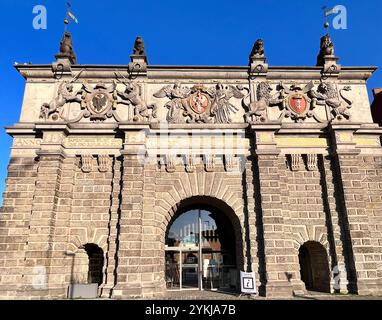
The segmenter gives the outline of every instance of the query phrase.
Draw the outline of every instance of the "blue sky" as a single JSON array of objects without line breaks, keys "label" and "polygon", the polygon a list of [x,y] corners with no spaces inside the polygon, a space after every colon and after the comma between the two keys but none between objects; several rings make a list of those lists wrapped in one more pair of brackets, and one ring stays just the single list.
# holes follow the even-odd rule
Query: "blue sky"
[{"label": "blue sky", "polygon": [[[189,65],[246,65],[254,41],[260,37],[264,38],[268,62],[272,65],[315,65],[320,39],[324,32],[321,7],[325,4],[329,7],[341,4],[346,6],[348,13],[348,30],[330,30],[336,47],[336,53],[340,58],[340,63],[345,66],[382,66],[382,43],[381,39],[382,25],[382,0],[345,0],[341,1],[321,0],[249,0],[241,1],[203,0],[170,0],[150,1],[110,0],[106,1],[92,0],[72,0],[72,9],[81,24],[71,26],[78,63],[93,64],[128,64],[135,37],[140,34],[144,39],[150,64]],[[51,63],[58,50],[59,42],[62,35],[66,4],[66,0],[0,0],[2,40],[0,48],[0,87],[1,101],[0,124],[0,193],[3,192],[11,140],[2,128],[17,123],[23,98],[24,80],[13,67],[13,62]],[[48,13],[48,30],[34,30],[32,25],[33,15],[32,10],[35,5],[45,5]],[[382,71],[378,70],[368,84],[369,89],[382,86]]]}]

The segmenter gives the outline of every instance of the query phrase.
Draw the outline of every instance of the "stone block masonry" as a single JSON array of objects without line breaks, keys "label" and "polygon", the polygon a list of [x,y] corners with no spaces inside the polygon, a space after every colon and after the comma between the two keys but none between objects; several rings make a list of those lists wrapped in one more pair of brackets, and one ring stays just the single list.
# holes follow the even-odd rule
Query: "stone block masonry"
[{"label": "stone block masonry", "polygon": [[[5,130],[14,138],[0,218],[0,299],[66,299],[72,284],[98,284],[98,297],[116,299],[164,297],[168,290],[221,288],[239,291],[239,271],[254,272],[259,295],[270,298],[283,298],[311,291],[382,295],[382,151],[380,140],[382,129],[372,121],[366,83],[376,68],[339,66],[336,56],[324,47],[331,39],[322,40],[318,67],[274,67],[267,64],[262,40],[255,42],[248,66],[238,67],[149,66],[142,38],[138,38],[129,66],[86,66],[75,64],[74,52],[61,52],[53,65],[21,65],[16,68],[26,80],[25,97],[19,122]],[[220,276],[215,279],[207,274],[220,268]],[[68,32],[63,39],[71,45],[71,36]],[[182,219],[190,220],[183,226],[178,225]],[[179,229],[171,235],[172,228]]]}]

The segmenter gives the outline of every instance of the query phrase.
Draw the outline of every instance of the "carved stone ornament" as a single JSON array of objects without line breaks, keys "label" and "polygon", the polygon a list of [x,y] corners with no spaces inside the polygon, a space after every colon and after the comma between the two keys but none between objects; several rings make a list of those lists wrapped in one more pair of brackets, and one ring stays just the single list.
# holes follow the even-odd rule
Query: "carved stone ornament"
[{"label": "carved stone ornament", "polygon": [[225,168],[227,172],[232,172],[237,170],[238,168],[238,158],[231,154],[227,154],[224,156],[225,162]]},{"label": "carved stone ornament", "polygon": [[325,58],[332,56],[334,56],[334,45],[331,39],[329,34],[327,34],[321,38],[320,47],[320,51],[317,58],[317,66],[324,66],[325,64]]},{"label": "carved stone ornament", "polygon": [[89,118],[93,121],[103,121],[113,116],[113,112],[116,106],[116,84],[114,81],[110,86],[106,86],[104,83],[100,82],[94,86],[94,87],[86,83],[83,84],[83,94],[82,109],[85,110],[83,114],[84,118]]},{"label": "carved stone ornament", "polygon": [[215,169],[215,155],[209,154],[205,155],[204,156],[205,168],[207,172],[213,172]]},{"label": "carved stone ornament", "polygon": [[134,45],[133,54],[130,56],[131,62],[129,63],[128,70],[130,77],[138,78],[141,75],[145,75],[147,71],[147,67],[148,61],[145,48],[144,42],[142,38],[143,37],[138,36],[135,41]]},{"label": "carved stone ornament", "polygon": [[138,36],[135,41],[134,45],[133,54],[134,55],[146,56],[146,52],[144,44],[142,37]]},{"label": "carved stone ornament", "polygon": [[308,171],[313,171],[317,169],[317,155],[315,154],[307,154],[307,167]]},{"label": "carved stone ornament", "polygon": [[60,43],[60,51],[55,57],[58,59],[67,58],[70,62],[72,64],[76,64],[77,60],[76,55],[73,48],[73,44],[71,35],[69,32],[65,32],[62,39]]},{"label": "carved stone ornament", "polygon": [[241,91],[245,89],[240,86],[225,86],[219,83],[213,88],[208,88],[202,85],[197,85],[191,88],[186,87],[182,87],[180,83],[174,84],[176,85],[163,87],[159,92],[155,93],[153,97],[160,98],[168,97],[171,101],[165,104],[165,107],[169,109],[166,120],[170,123],[232,123],[231,114],[239,110],[229,102],[231,98],[243,99],[244,95]]},{"label": "carved stone ornament", "polygon": [[289,158],[290,163],[290,167],[292,171],[299,171],[300,167],[301,159],[301,155],[299,154],[291,154]]},{"label": "carved stone ornament", "polygon": [[[133,114],[129,120],[133,121],[150,122],[157,118],[157,108],[155,104],[147,105],[142,95],[142,90],[141,85],[133,81],[123,82],[126,90],[118,92],[116,80],[110,85],[100,82],[93,86],[84,82],[80,90],[74,91],[73,83],[77,80],[82,71],[70,81],[63,81],[59,83],[55,98],[49,103],[44,103],[40,110],[40,119],[47,121],[54,121],[63,120],[70,123],[78,122],[83,118],[90,118],[91,121],[98,122],[104,121],[108,118],[114,117],[116,121],[122,121],[116,113],[116,108],[117,104],[122,104],[130,106]],[[71,119],[67,116],[64,116],[64,107],[69,103],[79,103],[81,107],[81,111],[76,117]]]},{"label": "carved stone ornament", "polygon": [[118,103],[133,107],[133,118],[128,120],[137,121],[151,122],[157,118],[157,105],[153,104],[148,105],[143,98],[142,89],[141,85],[135,82],[131,81],[126,81],[128,82],[124,82],[125,88],[123,92],[117,90],[117,94],[119,98]]},{"label": "carved stone ornament", "polygon": [[110,164],[110,159],[109,155],[99,155],[98,158],[98,168],[99,172],[107,172],[109,170]]},{"label": "carved stone ornament", "polygon": [[90,173],[92,170],[92,162],[93,158],[92,155],[81,155],[81,170],[85,173]]},{"label": "carved stone ornament", "polygon": [[187,172],[190,173],[194,172],[196,168],[195,165],[195,157],[193,155],[189,154],[188,154],[184,156],[185,163],[185,167]]},{"label": "carved stone ornament", "polygon": [[301,122],[307,118],[314,118],[318,122],[325,122],[314,111],[317,105],[313,103],[308,94],[314,86],[313,81],[303,87],[293,84],[288,88],[281,83],[279,86],[280,88],[280,98],[284,98],[284,100],[280,107],[284,110],[283,111],[280,116],[280,120],[284,118],[290,118],[296,122]]},{"label": "carved stone ornament", "polygon": [[176,171],[175,162],[176,156],[171,154],[169,154],[165,156],[165,160],[166,170],[168,173],[172,173]]},{"label": "carved stone ornament", "polygon": [[284,101],[284,97],[280,97],[280,92],[275,96],[271,96],[272,88],[268,82],[261,82],[257,84],[256,95],[256,99],[252,92],[243,99],[243,103],[247,110],[245,117],[246,123],[264,122],[268,120],[267,113],[267,108],[271,106],[279,105]]},{"label": "carved stone ornament", "polygon": [[41,106],[39,118],[46,121],[50,120],[55,121],[59,120],[61,112],[62,112],[64,105],[68,103],[73,102],[81,103],[82,101],[81,97],[83,90],[74,91],[73,83],[74,79],[71,81],[63,81],[59,83],[56,95],[54,99],[49,103],[45,103]]},{"label": "carved stone ornament", "polygon": [[254,44],[252,50],[250,54],[250,59],[254,59],[263,58],[265,57],[264,45],[264,41],[262,39],[258,39]]},{"label": "carved stone ornament", "polygon": [[349,111],[352,107],[353,103],[350,99],[344,96],[344,92],[351,91],[351,86],[346,86],[338,91],[335,84],[330,82],[321,82],[316,91],[312,88],[309,92],[310,98],[311,96],[314,106],[318,105],[328,106],[331,110],[332,118],[329,120],[333,121],[338,120],[336,121],[351,120],[351,115]]}]

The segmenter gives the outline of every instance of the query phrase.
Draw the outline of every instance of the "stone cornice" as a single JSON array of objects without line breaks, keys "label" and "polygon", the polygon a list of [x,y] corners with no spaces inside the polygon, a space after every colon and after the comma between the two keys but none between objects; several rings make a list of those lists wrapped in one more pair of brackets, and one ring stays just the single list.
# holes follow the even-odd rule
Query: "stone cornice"
[{"label": "stone cornice", "polygon": [[[244,80],[249,78],[249,66],[157,66],[153,65],[147,67],[147,72],[148,80],[183,79],[204,79],[209,80],[213,79],[232,80]],[[268,80],[320,80],[322,68],[318,67],[302,66],[270,66],[266,76]],[[116,71],[118,71],[118,78],[121,75],[128,77],[128,65],[72,65],[73,76],[77,74],[82,70],[79,79],[100,79],[98,78],[111,79],[116,78]],[[39,79],[49,81],[55,81],[52,65],[16,65],[15,67],[25,79]],[[342,67],[339,76],[339,80],[366,80],[376,71],[377,67]]]},{"label": "stone cornice", "polygon": [[55,123],[18,123],[13,126],[5,127],[6,132],[11,136],[22,135],[33,135],[38,132],[49,131],[64,131],[67,135],[72,134],[96,135],[109,134],[116,134],[117,132],[146,130],[150,132],[162,132],[166,131],[187,133],[191,130],[194,132],[198,130],[202,131],[209,130],[219,133],[228,132],[244,131],[249,125],[245,123],[219,124],[173,124],[165,125],[158,123],[126,123],[122,122],[118,123],[83,123],[67,124],[60,122]]},{"label": "stone cornice", "polygon": [[155,132],[169,131],[173,132],[202,131],[206,130],[226,132],[227,131],[242,131],[248,128],[252,131],[272,131],[279,135],[287,134],[300,135],[325,133],[329,130],[352,131],[356,134],[375,135],[382,135],[382,127],[372,123],[368,124],[354,123],[307,123],[303,124],[299,123],[287,123],[273,122],[253,124],[249,125],[245,123],[217,124],[185,124],[137,123],[125,122],[115,123],[83,123],[67,124],[60,121],[55,123],[17,123],[12,126],[5,127],[5,131],[11,136],[33,135],[38,132],[47,131],[63,131],[67,134],[89,134],[93,135],[114,134],[120,131],[134,131],[145,130]]}]

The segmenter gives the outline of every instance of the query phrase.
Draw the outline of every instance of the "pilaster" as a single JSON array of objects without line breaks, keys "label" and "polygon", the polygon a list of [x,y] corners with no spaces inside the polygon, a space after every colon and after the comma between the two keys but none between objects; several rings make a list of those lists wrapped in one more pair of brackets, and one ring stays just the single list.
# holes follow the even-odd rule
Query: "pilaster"
[{"label": "pilaster", "polygon": [[36,188],[35,188],[25,255],[23,281],[23,286],[19,292],[20,297],[24,297],[33,298],[33,296],[43,297],[56,296],[65,297],[66,291],[62,285],[65,281],[65,273],[59,272],[55,263],[54,259],[63,253],[63,249],[55,251],[55,246],[59,245],[59,242],[55,235],[59,228],[58,217],[61,202],[60,191],[60,185],[63,178],[63,164],[65,156],[62,146],[62,142],[65,135],[62,131],[57,130],[43,130],[43,140],[41,144],[41,148],[38,152],[39,159],[39,163],[37,171]]},{"label": "pilaster", "polygon": [[257,195],[260,202],[259,211],[257,214],[257,224],[262,227],[263,235],[263,241],[258,241],[258,252],[263,250],[265,259],[264,266],[266,277],[262,286],[262,293],[269,297],[290,297],[293,291],[293,287],[288,276],[288,264],[287,257],[293,249],[292,241],[285,236],[285,226],[282,208],[281,195],[282,197],[281,182],[281,176],[278,165],[280,152],[274,140],[274,131],[271,127],[267,131],[252,126],[253,133],[255,137],[256,141],[254,173],[255,179],[258,179],[259,190]]},{"label": "pilaster", "polygon": [[119,232],[117,241],[118,253],[118,261],[116,271],[116,285],[113,290],[112,297],[116,298],[137,297],[142,295],[142,269],[141,262],[143,231],[142,221],[143,215],[143,209],[144,191],[143,187],[144,175],[145,145],[146,134],[144,130],[131,130],[120,127],[125,133],[125,138],[124,149],[122,150],[123,162],[122,182],[120,215],[118,224],[119,228]]},{"label": "pilaster", "polygon": [[350,125],[342,124],[332,124],[330,129],[332,140],[334,155],[333,159],[335,168],[338,192],[339,209],[341,211],[341,224],[344,231],[343,238],[344,245],[348,258],[349,262],[347,266],[349,282],[349,291],[364,295],[375,292],[377,285],[377,265],[374,259],[375,249],[372,244],[366,205],[366,200],[367,196],[366,191],[362,186],[362,177],[360,173],[360,154],[361,150],[356,148],[356,144],[354,140],[354,131]]}]

